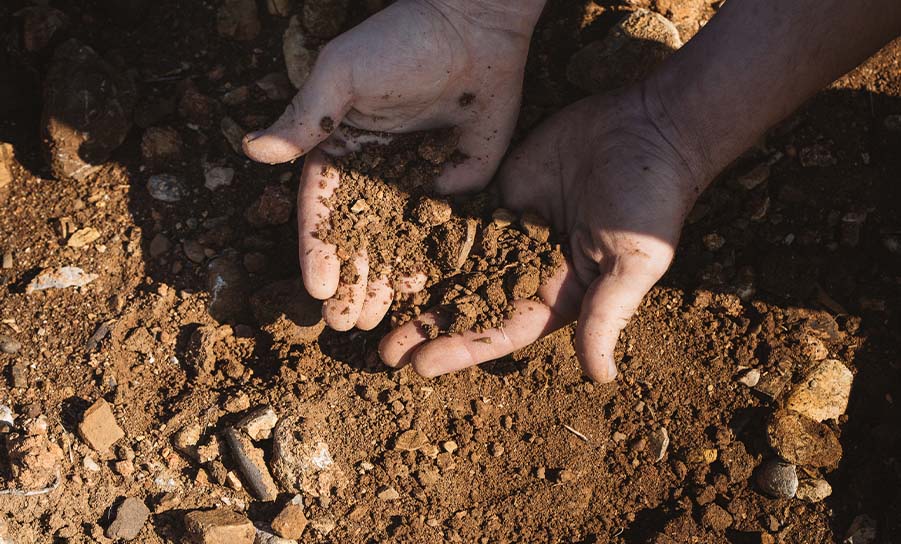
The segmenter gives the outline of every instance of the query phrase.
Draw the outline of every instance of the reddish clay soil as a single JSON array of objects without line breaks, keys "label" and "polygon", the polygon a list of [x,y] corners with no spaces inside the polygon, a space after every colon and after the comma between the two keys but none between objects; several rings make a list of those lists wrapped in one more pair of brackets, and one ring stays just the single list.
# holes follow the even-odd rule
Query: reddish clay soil
[{"label": "reddish clay soil", "polygon": [[[187,512],[215,508],[234,510],[265,528],[297,493],[303,497],[304,542],[841,543],[855,530],[854,542],[895,543],[901,535],[901,183],[901,42],[896,42],[820,93],[760,141],[702,195],[686,226],[673,267],[625,328],[616,354],[621,374],[614,384],[596,385],[581,377],[569,327],[503,360],[432,380],[381,366],[376,348],[389,323],[369,332],[336,333],[322,328],[315,304],[297,287],[297,238],[293,210],[300,164],[261,166],[237,154],[221,129],[226,115],[246,131],[275,120],[294,91],[281,75],[256,83],[269,74],[285,74],[281,38],[290,18],[271,14],[259,1],[260,32],[247,42],[224,37],[216,29],[218,3],[159,1],[133,13],[141,2],[51,1],[68,23],[45,44],[24,47],[25,0],[11,0],[0,8],[0,139],[15,157],[0,154],[12,177],[6,188],[0,176],[0,336],[0,402],[17,416],[11,427],[0,421],[0,543],[102,542],[123,497],[138,498],[152,511],[135,542],[183,542]],[[108,160],[81,181],[54,177],[42,143],[42,92],[55,47],[76,37],[134,83],[134,124]],[[705,0],[613,3],[551,0],[534,34],[519,133],[583,94],[565,77],[568,58],[639,6],[668,16],[686,41],[716,9]],[[847,411],[815,432],[838,438],[841,457],[797,467],[801,481],[824,478],[833,492],[820,502],[764,495],[754,472],[775,456],[766,433],[770,418],[814,366],[824,359],[838,360],[855,374]],[[248,409],[270,404],[283,426],[253,444],[276,479],[275,500],[260,500],[257,486],[242,475],[230,430]],[[125,434],[108,451],[96,452],[79,428],[88,408],[103,397]],[[81,288],[33,290],[27,286],[46,269],[76,266],[97,278]],[[147,191],[150,176],[175,174],[182,184],[179,202],[162,202]],[[141,152],[154,127],[180,143],[170,154]],[[325,444],[333,464],[319,472],[289,477]],[[203,185],[209,165],[234,169],[232,184],[210,190]],[[360,21],[381,2],[350,1],[345,29]],[[752,388],[741,383],[750,368],[761,372],[761,383]],[[4,491],[46,486],[51,491],[30,496]],[[178,432],[196,428],[200,442]],[[667,429],[668,447],[660,448],[661,429]]]}]

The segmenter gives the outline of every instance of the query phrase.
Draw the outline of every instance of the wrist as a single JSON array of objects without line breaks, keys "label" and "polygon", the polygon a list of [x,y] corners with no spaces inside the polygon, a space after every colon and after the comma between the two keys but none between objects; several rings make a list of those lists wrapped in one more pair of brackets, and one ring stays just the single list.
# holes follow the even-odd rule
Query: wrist
[{"label": "wrist", "polygon": [[519,0],[515,2],[504,0],[425,0],[437,7],[452,10],[475,24],[489,29],[507,31],[530,36],[544,7],[546,0]]},{"label": "wrist", "polygon": [[684,189],[698,195],[708,186],[720,171],[728,165],[731,159],[724,159],[711,151],[720,148],[707,141],[707,133],[704,127],[703,109],[693,108],[691,101],[673,91],[678,87],[678,83],[662,78],[659,70],[640,83],[637,92],[641,95],[640,99],[646,115],[661,136],[681,158],[687,172],[684,181]]}]

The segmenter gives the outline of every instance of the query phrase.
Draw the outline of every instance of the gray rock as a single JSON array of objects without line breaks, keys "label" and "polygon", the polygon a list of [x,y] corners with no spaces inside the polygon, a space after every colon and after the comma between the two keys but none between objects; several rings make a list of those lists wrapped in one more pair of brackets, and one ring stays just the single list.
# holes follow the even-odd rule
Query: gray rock
[{"label": "gray rock", "polygon": [[247,484],[248,488],[257,499],[264,501],[273,501],[277,496],[278,490],[264,460],[262,450],[253,446],[250,438],[240,431],[234,428],[228,428],[225,432],[225,436],[237,464]]},{"label": "gray rock", "polygon": [[170,174],[157,174],[149,178],[147,185],[148,192],[152,198],[163,202],[172,203],[180,201],[187,195],[188,191],[177,176]]},{"label": "gray rock", "polygon": [[22,345],[19,341],[7,335],[0,334],[0,353],[9,354],[15,354],[21,349]]},{"label": "gray rock", "polygon": [[149,510],[143,501],[136,498],[130,497],[125,499],[116,511],[114,520],[110,525],[105,532],[105,537],[115,540],[120,539],[127,540],[131,540],[137,537],[150,514]]},{"label": "gray rock", "polygon": [[291,19],[283,37],[283,54],[289,79],[296,89],[300,89],[306,81],[311,72],[317,56],[317,51],[307,48],[303,29],[299,17],[295,15]]},{"label": "gray rock", "polygon": [[214,191],[221,187],[231,185],[235,175],[235,170],[229,167],[212,165],[204,165],[204,172],[205,180],[204,184],[207,189]]},{"label": "gray rock", "polygon": [[57,177],[80,180],[97,171],[99,167],[124,140],[131,126],[132,113],[136,100],[136,87],[123,70],[115,67],[103,59],[91,48],[75,40],[69,40],[57,48],[44,85],[43,131],[45,138],[45,146],[53,174]]},{"label": "gray rock", "polygon": [[760,488],[768,495],[775,497],[780,497],[791,498],[795,496],[798,488],[799,482],[795,466],[777,459],[770,459],[762,464],[757,473],[756,481]]}]

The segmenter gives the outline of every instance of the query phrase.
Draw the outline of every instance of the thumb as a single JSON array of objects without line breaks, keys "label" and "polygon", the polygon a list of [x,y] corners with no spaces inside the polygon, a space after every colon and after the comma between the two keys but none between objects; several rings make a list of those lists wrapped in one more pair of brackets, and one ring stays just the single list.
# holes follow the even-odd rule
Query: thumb
[{"label": "thumb", "polygon": [[617,372],[614,356],[614,352],[620,333],[637,309],[644,296],[662,275],[667,267],[657,270],[648,270],[644,264],[638,264],[633,266],[613,267],[622,269],[603,273],[592,282],[584,296],[576,329],[575,346],[577,356],[586,375],[597,382],[606,383],[615,379]]},{"label": "thumb", "polygon": [[294,98],[280,118],[270,128],[245,135],[243,146],[246,156],[256,161],[271,164],[287,162],[305,154],[330,135],[337,127],[350,107],[352,89],[349,68],[342,69],[340,64],[329,62],[321,55],[308,80]]}]

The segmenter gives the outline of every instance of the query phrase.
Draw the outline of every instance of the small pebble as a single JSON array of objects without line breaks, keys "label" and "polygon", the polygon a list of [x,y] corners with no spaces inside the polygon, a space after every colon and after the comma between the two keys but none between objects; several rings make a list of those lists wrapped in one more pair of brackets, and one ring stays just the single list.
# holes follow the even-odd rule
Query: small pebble
[{"label": "small pebble", "polygon": [[7,335],[0,334],[0,353],[9,354],[15,354],[21,349],[22,345],[19,341]]},{"label": "small pebble", "polygon": [[821,422],[828,419],[836,419],[844,413],[847,407],[854,375],[842,362],[832,359],[828,359],[821,362],[808,373],[804,380],[794,386],[786,401],[785,407],[807,416],[813,420]]},{"label": "small pebble", "polygon": [[648,440],[648,444],[650,449],[649,453],[656,463],[661,461],[665,455],[670,442],[669,436],[666,428],[662,427],[650,434]]},{"label": "small pebble", "polygon": [[187,513],[184,518],[184,525],[186,530],[198,542],[205,544],[253,544],[256,532],[253,525],[245,516],[233,511],[221,509],[204,511],[192,511]]},{"label": "small pebble", "polygon": [[162,202],[173,203],[182,200],[187,194],[187,190],[177,176],[169,174],[159,174],[150,177],[147,183],[147,188],[151,197]]},{"label": "small pebble", "polygon": [[796,498],[812,503],[819,502],[832,495],[832,489],[829,483],[823,479],[807,479],[799,482],[798,488],[796,494]]},{"label": "small pebble", "polygon": [[759,382],[761,377],[761,373],[758,369],[752,368],[744,371],[738,376],[737,381],[743,385],[751,388],[755,387]]},{"label": "small pebble", "polygon": [[762,464],[758,471],[756,480],[762,491],[771,496],[790,498],[794,497],[797,491],[799,484],[796,468],[795,466],[777,459],[771,459]]},{"label": "small pebble", "polygon": [[393,487],[389,486],[384,486],[378,490],[376,495],[380,499],[384,501],[391,501],[400,499],[400,495],[397,490]]},{"label": "small pebble", "polygon": [[112,522],[105,532],[105,537],[115,540],[131,540],[137,537],[150,515],[150,511],[142,500],[132,497],[128,497],[118,507],[115,512],[115,516]]}]

